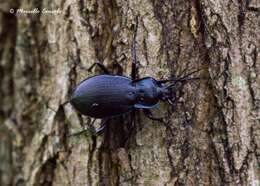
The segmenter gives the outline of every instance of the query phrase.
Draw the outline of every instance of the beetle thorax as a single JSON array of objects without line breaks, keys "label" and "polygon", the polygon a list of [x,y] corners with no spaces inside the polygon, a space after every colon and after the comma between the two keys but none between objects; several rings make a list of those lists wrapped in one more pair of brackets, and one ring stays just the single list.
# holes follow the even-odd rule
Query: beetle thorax
[{"label": "beetle thorax", "polygon": [[156,82],[152,79],[144,79],[136,84],[136,100],[137,104],[140,104],[146,106],[152,106],[156,104],[160,99],[161,90],[160,89],[156,84]]}]

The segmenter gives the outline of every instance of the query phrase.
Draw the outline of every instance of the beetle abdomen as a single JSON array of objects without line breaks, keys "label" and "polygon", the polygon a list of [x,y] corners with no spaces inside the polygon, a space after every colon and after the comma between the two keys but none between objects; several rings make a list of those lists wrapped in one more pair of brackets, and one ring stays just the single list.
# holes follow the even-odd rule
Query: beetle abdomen
[{"label": "beetle abdomen", "polygon": [[71,100],[72,105],[82,114],[97,118],[103,118],[123,114],[129,111],[134,108],[135,97],[134,88],[131,84],[131,79],[123,76],[105,75],[97,75],[99,76],[94,76],[87,79],[83,81],[77,86],[72,95]]}]

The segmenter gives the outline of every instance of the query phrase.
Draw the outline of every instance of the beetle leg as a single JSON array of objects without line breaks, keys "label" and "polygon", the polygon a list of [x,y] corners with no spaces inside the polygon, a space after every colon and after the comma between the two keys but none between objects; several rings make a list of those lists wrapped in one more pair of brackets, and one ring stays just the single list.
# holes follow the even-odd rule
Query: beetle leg
[{"label": "beetle leg", "polygon": [[152,120],[159,121],[159,122],[163,122],[164,124],[163,118],[161,117],[157,118],[159,117],[154,117],[153,113],[148,109],[143,109],[143,111],[146,117]]},{"label": "beetle leg", "polygon": [[98,67],[102,69],[105,74],[110,74],[110,73],[106,67],[101,63],[100,62],[96,62],[90,66],[88,70],[89,71],[90,71],[94,68],[93,67],[97,65]]},{"label": "beetle leg", "polygon": [[136,78],[136,70],[137,72],[136,65],[137,61],[136,52],[136,37],[138,25],[138,17],[136,17],[136,24],[134,29],[133,40],[131,49],[132,61],[132,67],[131,76],[132,80],[135,80]]},{"label": "beetle leg", "polygon": [[129,141],[132,134],[136,125],[135,120],[136,113],[135,112],[137,111],[133,110],[131,113],[130,126],[131,124],[129,131],[124,139],[124,143],[123,141],[124,146],[126,146],[128,142]]}]

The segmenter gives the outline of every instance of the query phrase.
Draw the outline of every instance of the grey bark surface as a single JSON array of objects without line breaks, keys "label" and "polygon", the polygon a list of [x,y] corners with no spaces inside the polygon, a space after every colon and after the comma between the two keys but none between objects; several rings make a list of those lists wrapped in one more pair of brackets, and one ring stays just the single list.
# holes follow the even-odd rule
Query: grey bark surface
[{"label": "grey bark surface", "polygon": [[[260,110],[260,52],[260,0],[237,0],[231,1],[221,0],[157,1],[153,0],[133,1],[113,0],[109,1],[87,0],[39,1],[11,0],[7,2],[0,1],[0,170],[0,185],[145,185],[149,186],[172,185],[209,185],[213,186],[224,185],[260,186]],[[130,75],[131,71],[131,46],[136,15],[140,18],[137,36],[137,52],[139,77],[152,76],[158,79],[178,75],[198,69],[204,69],[195,75],[205,78],[185,85],[180,92],[182,103],[173,108],[163,103],[152,111],[158,116],[164,116],[167,121],[165,125],[147,119],[138,111],[133,130],[129,135],[131,116],[126,116],[114,119],[102,135],[96,136],[90,133],[68,138],[68,134],[80,131],[91,124],[93,119],[81,116],[68,104],[62,105],[67,101],[74,86],[83,79],[98,72],[89,72],[85,70],[95,62],[100,61],[116,74]],[[34,11],[36,7],[39,13],[19,13],[19,9]],[[45,13],[44,9],[61,11],[55,14]],[[93,123],[97,127],[100,121],[98,120]]]}]

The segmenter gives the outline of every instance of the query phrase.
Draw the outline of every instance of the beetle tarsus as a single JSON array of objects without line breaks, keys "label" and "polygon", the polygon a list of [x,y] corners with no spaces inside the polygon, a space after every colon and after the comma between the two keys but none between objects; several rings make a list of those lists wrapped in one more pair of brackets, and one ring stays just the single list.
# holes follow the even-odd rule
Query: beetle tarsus
[{"label": "beetle tarsus", "polygon": [[68,137],[77,136],[82,134],[86,132],[89,132],[94,135],[98,135],[102,133],[102,132],[108,124],[109,119],[106,119],[102,120],[102,121],[100,125],[102,126],[97,129],[94,129],[96,128],[92,125],[91,125],[86,129],[84,129],[81,131],[68,135]]},{"label": "beetle tarsus", "polygon": [[102,68],[102,71],[106,74],[110,74],[110,73],[106,67],[101,63],[100,62],[96,62],[90,66],[88,70],[89,71],[90,71],[97,65],[101,70]]},{"label": "beetle tarsus", "polygon": [[148,109],[143,109],[143,111],[146,117],[152,120],[157,121],[164,123],[163,119],[164,118],[160,117],[159,118],[154,116],[152,112]]},{"label": "beetle tarsus", "polygon": [[102,132],[108,125],[108,123],[109,119],[104,119],[101,123],[101,127],[97,128],[99,129],[93,129],[95,130],[94,133],[97,134],[103,133]]},{"label": "beetle tarsus", "polygon": [[68,137],[74,137],[82,134],[86,132],[91,131],[91,130],[92,129],[88,128],[86,129],[85,129],[75,133],[69,134]]}]

